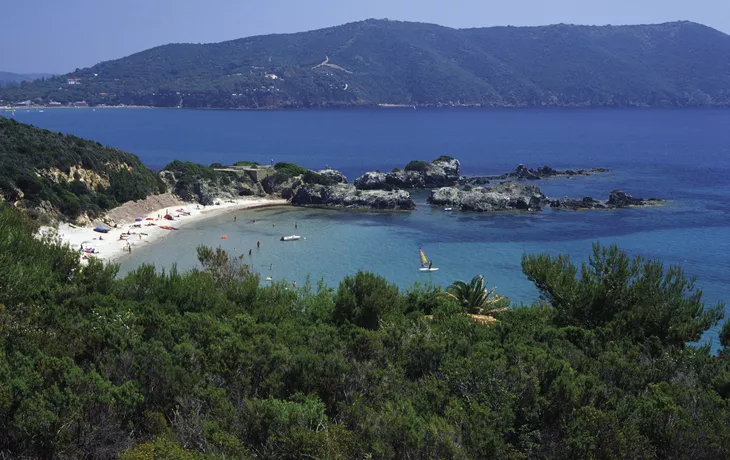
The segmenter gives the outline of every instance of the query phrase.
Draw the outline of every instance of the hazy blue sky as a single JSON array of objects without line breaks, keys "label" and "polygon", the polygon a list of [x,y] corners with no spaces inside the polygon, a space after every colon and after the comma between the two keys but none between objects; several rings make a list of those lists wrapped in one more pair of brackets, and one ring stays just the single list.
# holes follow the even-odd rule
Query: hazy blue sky
[{"label": "hazy blue sky", "polygon": [[214,42],[261,34],[302,31],[370,18],[385,18],[436,23],[453,27],[473,27],[497,25],[540,25],[558,23],[591,24],[616,24],[649,23],[683,20],[700,22],[730,34],[730,0],[433,0],[285,0],[2,0],[0,11],[0,70],[20,72],[66,72],[170,42]]}]

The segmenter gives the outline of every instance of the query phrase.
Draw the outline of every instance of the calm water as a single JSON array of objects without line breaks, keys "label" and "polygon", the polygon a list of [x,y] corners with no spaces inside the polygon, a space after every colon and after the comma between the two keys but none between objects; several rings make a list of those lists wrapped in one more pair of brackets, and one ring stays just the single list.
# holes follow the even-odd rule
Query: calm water
[{"label": "calm water", "polygon": [[[729,298],[730,278],[730,110],[490,110],[468,109],[440,110],[354,110],[243,112],[125,109],[15,112],[18,120],[57,131],[69,132],[134,152],[150,167],[160,167],[173,159],[226,163],[244,159],[260,161],[291,161],[316,169],[328,164],[353,178],[367,170],[400,168],[410,159],[432,159],[444,153],[461,159],[464,174],[502,173],[521,162],[533,167],[544,164],[559,168],[608,167],[614,172],[592,177],[538,182],[548,197],[589,195],[604,198],[616,187],[638,196],[673,200],[661,208],[577,213],[550,211],[534,214],[483,215],[460,213],[449,214],[425,205],[426,194],[415,195],[419,210],[411,213],[347,212],[283,208],[239,213],[237,225],[230,214],[186,227],[172,237],[121,262],[124,272],[145,261],[166,267],[176,261],[181,269],[196,265],[193,248],[198,244],[219,245],[237,253],[254,252],[251,264],[265,276],[302,282],[308,274],[331,285],[360,268],[380,273],[403,288],[417,281],[445,284],[481,273],[503,293],[522,303],[536,299],[536,291],[520,272],[520,256],[529,252],[569,253],[578,261],[587,258],[592,242],[617,243],[631,253],[682,265],[688,274],[696,275],[708,302]],[[428,274],[418,272],[417,249],[421,246],[441,270]],[[307,239],[289,243],[278,242],[279,237],[296,232]]]}]

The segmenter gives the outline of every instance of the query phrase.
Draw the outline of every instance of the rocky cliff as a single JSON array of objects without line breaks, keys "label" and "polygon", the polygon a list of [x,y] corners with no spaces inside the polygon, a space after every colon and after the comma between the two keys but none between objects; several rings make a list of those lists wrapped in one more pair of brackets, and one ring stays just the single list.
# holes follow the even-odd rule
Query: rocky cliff
[{"label": "rocky cliff", "polygon": [[291,201],[293,205],[344,208],[357,208],[383,210],[413,210],[416,206],[407,191],[399,190],[392,191],[378,190],[358,190],[355,186],[347,184],[324,185],[314,184],[305,184],[298,189]]},{"label": "rocky cliff", "polygon": [[220,200],[232,199],[242,196],[262,196],[266,194],[261,184],[244,175],[233,173],[216,172],[212,174],[193,174],[175,167],[158,172],[160,177],[170,191],[184,201],[195,202],[205,205],[211,205]]},{"label": "rocky cliff", "polygon": [[433,190],[427,200],[429,204],[451,207],[464,211],[493,212],[511,210],[523,210],[536,211],[547,205],[549,201],[537,186],[511,182],[504,182],[491,187],[477,188],[469,190],[461,190],[456,187],[446,187]]},{"label": "rocky cliff", "polygon": [[356,188],[360,190],[382,190],[405,189],[433,188],[457,185],[460,177],[460,164],[458,160],[447,156],[443,156],[430,163],[418,161],[413,161],[402,171],[398,170],[389,173],[375,172],[368,172],[356,179],[354,183]]}]

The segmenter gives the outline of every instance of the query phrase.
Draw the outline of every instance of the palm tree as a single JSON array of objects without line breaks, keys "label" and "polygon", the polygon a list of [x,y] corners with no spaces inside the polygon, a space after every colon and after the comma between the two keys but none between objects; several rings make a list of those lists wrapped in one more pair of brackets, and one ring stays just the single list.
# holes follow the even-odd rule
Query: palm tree
[{"label": "palm tree", "polygon": [[489,315],[506,310],[506,306],[508,299],[495,293],[496,288],[486,289],[486,283],[482,275],[476,275],[468,284],[463,281],[456,281],[449,286],[443,294],[455,300],[470,314]]}]

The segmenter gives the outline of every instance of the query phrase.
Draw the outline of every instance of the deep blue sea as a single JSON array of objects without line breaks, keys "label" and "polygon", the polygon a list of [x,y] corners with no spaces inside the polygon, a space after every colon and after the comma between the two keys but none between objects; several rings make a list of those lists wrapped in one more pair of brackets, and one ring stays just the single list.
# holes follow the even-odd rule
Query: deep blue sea
[{"label": "deep blue sea", "polygon": [[[157,169],[174,159],[208,163],[242,160],[295,162],[317,170],[327,165],[344,172],[351,180],[367,170],[390,170],[414,159],[429,160],[446,153],[461,160],[463,174],[494,174],[512,170],[518,162],[534,167],[545,164],[559,169],[605,167],[613,169],[610,174],[536,182],[546,195],[605,198],[612,189],[620,188],[636,196],[671,200],[660,208],[607,211],[492,214],[448,213],[425,204],[426,193],[414,195],[419,208],[413,213],[350,212],[285,208],[238,213],[237,225],[228,214],[186,227],[170,238],[121,261],[124,272],[144,261],[166,267],[176,262],[181,269],[195,266],[194,248],[197,244],[222,245],[232,252],[246,254],[254,247],[253,266],[265,276],[302,283],[308,276],[334,286],[344,277],[360,269],[378,272],[405,289],[416,281],[443,284],[481,274],[500,291],[517,302],[529,303],[537,299],[537,291],[521,273],[520,262],[523,253],[568,253],[577,261],[586,260],[593,242],[616,243],[633,255],[662,259],[667,264],[680,264],[688,274],[695,275],[708,303],[730,298],[730,110],[680,109],[410,109],[275,111],[201,111],[154,109],[76,109],[15,112],[17,121],[85,137],[135,153],[149,166]],[[422,247],[440,270],[430,274],[418,273],[417,248]],[[294,233],[294,222],[305,239],[294,243],[278,242],[280,236]],[[713,340],[716,330],[706,338]]]}]

